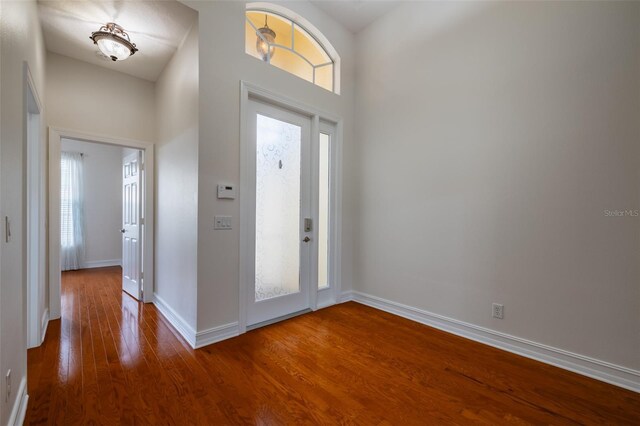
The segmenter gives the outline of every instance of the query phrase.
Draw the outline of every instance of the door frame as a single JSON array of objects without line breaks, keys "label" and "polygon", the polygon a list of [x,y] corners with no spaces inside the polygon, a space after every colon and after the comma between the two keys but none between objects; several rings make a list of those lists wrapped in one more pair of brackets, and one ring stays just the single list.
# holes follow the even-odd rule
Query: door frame
[{"label": "door frame", "polygon": [[98,143],[142,150],[144,154],[144,187],[144,210],[145,208],[142,258],[144,274],[143,281],[143,302],[148,303],[153,302],[154,276],[154,166],[154,150],[156,145],[152,142],[121,138],[49,126],[49,133],[49,272],[50,290],[49,307],[51,319],[61,318],[61,268],[53,265],[60,265],[60,184],[61,139],[65,138],[88,142]]},{"label": "door frame", "polygon": [[[247,329],[253,329],[277,321],[281,318],[293,316],[309,311],[311,304],[311,294],[313,283],[313,264],[312,255],[315,244],[314,229],[307,231],[303,230],[303,218],[314,218],[313,201],[313,173],[312,166],[314,162],[312,135],[312,120],[309,116],[297,113],[284,108],[250,98],[247,123],[250,131],[251,155],[247,162],[248,169],[252,171],[252,177],[248,182],[247,215],[251,216],[245,225],[247,233],[254,237],[247,241],[251,244],[247,261],[243,269],[248,279],[244,283],[247,288],[245,303],[247,307]],[[296,216],[298,220],[297,224],[290,223],[290,230],[299,232],[291,243],[297,247],[296,253],[289,253],[298,260],[297,270],[298,290],[289,294],[280,295],[255,302],[255,279],[258,242],[256,220],[258,216],[258,205],[257,200],[258,186],[255,179],[258,173],[258,157],[256,153],[258,132],[258,127],[255,119],[259,114],[282,123],[297,127],[299,131],[299,162],[294,173],[290,178],[297,180],[299,192],[298,196],[299,203]],[[311,241],[303,242],[305,237]],[[289,165],[284,169],[290,169]]]},{"label": "door frame", "polygon": [[[252,144],[247,120],[249,101],[253,99],[309,117],[311,121],[311,146],[317,146],[322,121],[335,126],[335,139],[333,145],[331,163],[332,192],[330,196],[330,238],[329,247],[331,268],[330,273],[331,287],[327,290],[319,290],[330,293],[330,297],[319,305],[317,283],[313,279],[309,293],[309,308],[314,310],[335,304],[341,291],[341,263],[342,173],[343,119],[269,90],[245,81],[240,81],[240,189],[239,193],[240,205],[239,299],[239,314],[238,329],[240,334],[247,332],[247,293],[251,280],[255,279],[250,272],[254,269],[248,266],[254,257],[252,252],[254,235],[250,232],[254,214],[251,210],[253,205],[251,197],[251,180],[255,172],[251,168]],[[317,209],[317,188],[312,188],[312,209]],[[313,248],[311,256],[317,256],[317,249]],[[312,173],[317,173],[314,160]],[[312,158],[316,159],[317,153],[311,152]],[[312,267],[312,275],[316,268]]]},{"label": "door frame", "polygon": [[27,348],[38,347],[44,339],[49,316],[49,309],[45,306],[40,314],[40,299],[44,298],[46,270],[46,234],[45,223],[46,219],[45,188],[46,183],[44,173],[46,155],[44,141],[44,127],[43,123],[44,109],[41,99],[37,91],[28,63],[24,62],[25,97],[24,104],[26,141],[25,146],[25,183],[26,187],[24,199],[25,212],[25,242],[24,249],[26,254],[25,275],[27,286]]}]

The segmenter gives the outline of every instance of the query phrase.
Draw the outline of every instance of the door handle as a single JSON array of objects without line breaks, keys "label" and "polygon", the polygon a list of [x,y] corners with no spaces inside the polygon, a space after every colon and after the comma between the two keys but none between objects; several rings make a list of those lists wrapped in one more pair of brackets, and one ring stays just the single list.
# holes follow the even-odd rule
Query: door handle
[{"label": "door handle", "polygon": [[125,229],[123,227],[123,230],[122,228],[120,232],[124,234],[125,233]]},{"label": "door handle", "polygon": [[308,242],[312,239],[310,237],[306,236],[303,240],[303,242]]}]

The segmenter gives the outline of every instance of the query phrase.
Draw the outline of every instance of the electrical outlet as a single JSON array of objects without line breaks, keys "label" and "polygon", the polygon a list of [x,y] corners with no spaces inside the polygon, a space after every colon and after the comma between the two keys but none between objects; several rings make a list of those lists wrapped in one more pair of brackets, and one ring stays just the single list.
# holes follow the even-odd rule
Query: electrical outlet
[{"label": "electrical outlet", "polygon": [[504,317],[504,305],[496,303],[492,303],[492,316],[495,318],[499,319],[503,319]]},{"label": "electrical outlet", "polygon": [[6,388],[5,402],[7,402],[10,400],[11,394],[11,370],[9,369],[6,374],[5,378]]}]

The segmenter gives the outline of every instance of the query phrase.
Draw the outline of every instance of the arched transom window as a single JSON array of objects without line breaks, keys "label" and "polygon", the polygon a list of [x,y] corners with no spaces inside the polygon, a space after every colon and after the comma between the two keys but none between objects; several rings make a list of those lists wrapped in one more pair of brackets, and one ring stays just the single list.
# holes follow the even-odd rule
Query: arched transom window
[{"label": "arched transom window", "polygon": [[336,82],[336,62],[325,48],[311,32],[297,22],[274,11],[258,8],[247,8],[246,15],[245,49],[246,53],[315,84],[327,90],[337,93]]}]

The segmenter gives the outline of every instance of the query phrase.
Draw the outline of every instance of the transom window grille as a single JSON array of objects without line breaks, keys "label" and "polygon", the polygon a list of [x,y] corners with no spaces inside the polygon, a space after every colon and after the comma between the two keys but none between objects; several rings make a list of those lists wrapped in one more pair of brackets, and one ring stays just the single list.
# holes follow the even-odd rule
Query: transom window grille
[{"label": "transom window grille", "polygon": [[258,9],[248,9],[246,13],[245,36],[245,49],[246,53],[306,80],[327,90],[335,92],[335,62],[326,50],[311,33],[297,23],[288,18],[270,11]]}]

